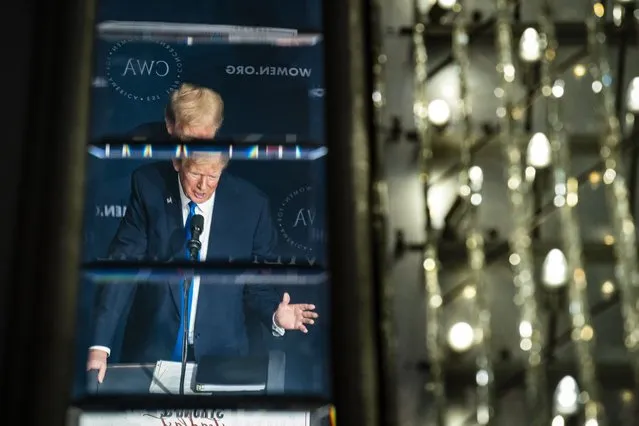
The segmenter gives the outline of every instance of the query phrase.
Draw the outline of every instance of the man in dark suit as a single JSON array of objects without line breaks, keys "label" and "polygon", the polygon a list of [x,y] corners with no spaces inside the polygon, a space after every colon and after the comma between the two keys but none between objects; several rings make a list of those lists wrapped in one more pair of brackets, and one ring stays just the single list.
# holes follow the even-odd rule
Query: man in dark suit
[{"label": "man in dark suit", "polygon": [[[109,249],[109,258],[123,259],[168,261],[185,258],[185,248],[192,217],[197,214],[204,217],[199,260],[250,260],[255,256],[269,256],[275,247],[276,237],[266,197],[252,185],[225,172],[227,160],[223,155],[207,153],[192,153],[189,158],[151,164],[140,168],[132,174],[129,205]],[[280,299],[274,289],[251,285],[207,285],[195,276],[190,287],[187,313],[183,312],[183,282],[174,282],[145,289],[145,300],[128,316],[127,329],[135,329],[135,339],[130,339],[128,351],[135,353],[138,361],[154,361],[160,359],[180,360],[182,341],[182,324],[188,324],[188,346],[191,359],[197,360],[203,355],[245,355],[248,350],[244,307],[251,309],[274,334],[281,336],[288,330],[307,332],[306,326],[313,323],[317,316],[311,304],[291,304],[287,293]],[[127,314],[135,296],[137,284],[110,284],[101,290],[96,310],[93,344],[89,350],[87,370],[99,370],[98,381],[102,381],[106,373],[107,360],[120,319]],[[168,131],[182,138],[201,138],[206,135],[214,136],[221,119],[220,115],[208,114],[214,120],[194,122],[176,116]]]}]

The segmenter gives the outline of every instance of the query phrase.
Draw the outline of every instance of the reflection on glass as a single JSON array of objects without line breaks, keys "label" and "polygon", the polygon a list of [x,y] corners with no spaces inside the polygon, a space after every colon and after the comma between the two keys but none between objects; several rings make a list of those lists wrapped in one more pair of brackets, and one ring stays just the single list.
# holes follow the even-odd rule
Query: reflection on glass
[{"label": "reflection on glass", "polygon": [[[106,146],[90,148],[85,221],[85,270],[91,271],[83,288],[79,317],[84,328],[77,355],[90,370],[93,393],[146,393],[285,392],[326,395],[326,307],[326,286],[322,266],[325,262],[323,193],[315,182],[323,182],[323,155],[310,156],[311,151],[280,147],[281,160],[256,161],[268,146],[254,151],[255,155],[240,155],[245,147],[223,146],[204,147],[179,145],[179,157],[173,157],[175,146],[132,145]],[[183,268],[171,274],[157,272],[158,266]],[[269,275],[245,272],[256,268],[272,270]],[[145,265],[155,271],[129,272]],[[118,159],[111,157],[112,151],[121,153]],[[196,267],[207,271],[186,272]],[[240,157],[253,161],[234,161]],[[120,275],[112,269],[122,267]],[[215,382],[222,376],[227,382]]]},{"label": "reflection on glass", "polygon": [[[215,136],[241,142],[272,141],[282,143],[309,141],[320,144],[323,137],[323,55],[320,35],[292,35],[272,34],[270,29],[247,35],[243,32],[226,39],[227,44],[211,44],[222,40],[216,35],[179,35],[182,28],[159,27],[154,30],[145,29],[138,35],[144,40],[113,30],[103,30],[102,39],[97,42],[92,98],[93,108],[91,139],[95,141],[113,137],[160,141],[183,137],[188,138],[210,139]],[[211,124],[180,133],[173,122],[175,118],[186,122],[216,119],[214,131],[210,129]],[[259,39],[261,44],[242,45],[227,43],[251,37]],[[187,107],[186,115],[173,117],[183,107]],[[221,119],[222,108],[225,112],[223,126]]]},{"label": "reflection on glass", "polygon": [[[121,0],[103,0],[98,7],[85,218],[84,283],[79,311],[78,366],[77,392],[95,394],[166,393],[170,394],[289,393],[327,396],[326,299],[323,172],[323,55],[319,0],[301,2],[294,0],[241,2],[184,0],[177,9],[171,0],[125,2]],[[167,414],[154,417],[155,424],[181,424]],[[134,414],[136,425],[143,421],[139,414]]]},{"label": "reflection on glass", "polygon": [[190,46],[197,44],[239,44],[268,45],[285,47],[296,46],[313,46],[319,43],[323,37],[318,33],[302,33],[296,29],[288,28],[257,27],[243,26],[191,24],[181,23],[150,22],[118,21],[101,22],[97,27],[99,39],[123,45],[132,41],[141,41],[157,43],[169,50],[168,44],[184,44]]},{"label": "reflection on glass", "polygon": [[123,426],[245,426],[253,425],[268,426],[323,426],[328,424],[327,409],[323,408],[312,412],[296,411],[277,412],[269,411],[229,410],[211,409],[183,410],[135,411],[112,413],[81,413],[77,422],[77,426],[110,426],[114,425]]},{"label": "reflection on glass", "polygon": [[[218,143],[211,145],[203,142],[197,146],[196,150],[200,152],[219,153],[227,156],[229,160],[235,159],[244,160],[316,160],[326,155],[327,149],[323,147],[296,145],[264,145],[242,144],[230,144]],[[188,145],[177,144],[173,145],[163,144],[158,145],[150,144],[136,144],[124,143],[120,140],[113,140],[109,143],[90,145],[87,151],[94,157],[100,159],[141,159],[145,158],[152,159],[169,159],[187,157],[191,149]]]},{"label": "reflection on glass", "polygon": [[[77,385],[79,393],[102,394],[213,394],[260,393],[275,394],[287,393],[326,396],[327,330],[326,318],[318,316],[326,312],[326,273],[316,268],[265,269],[263,264],[256,268],[228,265],[205,271],[155,272],[148,270],[120,271],[94,271],[86,272],[83,299],[95,301],[92,310],[85,304],[78,343],[83,367],[88,347],[86,390],[82,389],[82,373]],[[299,303],[307,299],[314,303]],[[185,303],[187,293],[189,304]]]},{"label": "reflection on glass", "polygon": [[[107,260],[114,261],[185,262],[189,228],[186,221],[192,215],[202,215],[204,227],[199,238],[201,246],[199,261],[227,261],[251,262],[283,256],[320,264],[324,262],[324,218],[322,184],[323,148],[236,146],[217,147],[210,150],[179,145],[159,147],[150,145],[105,145],[90,148],[87,183],[84,256],[85,261]],[[239,158],[267,161],[235,161]],[[181,156],[175,159],[176,150]]]}]

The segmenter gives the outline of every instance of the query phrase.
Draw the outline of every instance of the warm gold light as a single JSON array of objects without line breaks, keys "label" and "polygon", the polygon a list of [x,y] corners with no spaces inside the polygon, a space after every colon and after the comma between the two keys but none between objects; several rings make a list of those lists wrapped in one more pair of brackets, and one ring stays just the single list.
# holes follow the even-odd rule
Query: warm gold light
[{"label": "warm gold light", "polygon": [[609,296],[614,293],[615,289],[614,285],[610,280],[603,282],[601,287],[601,291],[604,296]]},{"label": "warm gold light", "polygon": [[621,391],[621,400],[625,403],[629,403],[633,401],[634,397],[634,395],[632,391],[630,390],[625,390]]},{"label": "warm gold light", "polygon": [[586,67],[582,64],[576,64],[573,69],[573,73],[576,78],[580,78],[584,76],[586,73]]},{"label": "warm gold light", "polygon": [[609,246],[614,244],[615,242],[615,240],[613,236],[609,234],[607,235],[605,235],[603,239],[604,244]]},{"label": "warm gold light", "polygon": [[590,341],[594,336],[594,330],[591,326],[587,325],[583,327],[582,328],[580,334],[580,339],[586,341]]},{"label": "warm gold light", "polygon": [[475,286],[471,285],[468,285],[464,288],[463,293],[463,297],[467,299],[471,299],[475,297],[476,295],[476,290]]},{"label": "warm gold light", "polygon": [[603,17],[605,13],[605,9],[603,4],[599,2],[593,5],[593,11],[596,17],[597,16],[599,18]]},{"label": "warm gold light", "polygon": [[589,175],[589,181],[592,186],[596,186],[597,185],[601,182],[601,173],[600,173],[597,171],[592,171]]}]

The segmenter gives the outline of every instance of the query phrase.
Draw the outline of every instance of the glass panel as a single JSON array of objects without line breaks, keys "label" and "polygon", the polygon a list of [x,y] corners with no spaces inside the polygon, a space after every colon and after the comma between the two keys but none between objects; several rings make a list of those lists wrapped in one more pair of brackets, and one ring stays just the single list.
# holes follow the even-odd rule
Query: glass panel
[{"label": "glass panel", "polygon": [[[253,368],[269,374],[269,385],[259,384],[239,391],[328,396],[327,368],[328,318],[323,192],[324,148],[298,146],[194,145],[106,145],[89,146],[84,249],[86,271],[79,306],[78,375],[76,394],[85,394],[85,367],[100,371],[105,352],[109,354],[107,375],[99,385],[95,383],[95,372],[88,373],[93,384],[90,393],[178,393],[178,384],[149,386],[162,369],[180,377],[184,337],[183,311],[188,313],[188,367],[184,393],[203,393],[195,388],[193,363],[204,363],[214,370],[227,363],[231,372]],[[198,215],[201,219],[202,234],[187,235]],[[198,242],[197,256],[189,259],[194,239]],[[189,200],[200,200],[191,216]],[[221,161],[228,161],[228,166],[217,168]]]},{"label": "glass panel", "polygon": [[114,145],[90,146],[87,167],[87,181],[84,257],[85,261],[115,261],[178,262],[186,260],[187,232],[184,225],[189,214],[188,201],[193,200],[198,203],[195,213],[203,216],[205,228],[201,236],[203,261],[226,262],[230,260],[250,262],[282,256],[282,263],[295,264],[305,258],[306,262],[324,264],[323,163],[325,149],[300,146],[282,146],[234,145],[213,147],[193,146]]},{"label": "glass panel", "polygon": [[160,393],[210,395],[279,394],[328,397],[328,294],[324,225],[324,174],[323,55],[320,0],[245,1],[185,0],[176,9],[174,0],[138,1],[107,0],[99,2],[98,11],[86,187],[82,293],[80,298],[75,393],[76,397]]},{"label": "glass panel", "polygon": [[[320,317],[305,325],[305,333],[291,330],[297,326],[294,311],[277,307],[286,292],[291,304],[312,300],[312,311],[323,313],[328,310],[326,273],[318,267],[276,268],[266,265],[231,265],[187,271],[138,269],[121,270],[87,270],[84,275],[82,319],[78,332],[78,362],[75,394],[79,397],[88,394],[110,395],[137,394],[231,395],[282,394],[326,397],[328,393],[327,371],[328,347],[328,318]],[[186,348],[178,343],[184,334],[178,313],[183,305],[185,284],[192,288],[192,299],[197,304],[191,309]],[[107,371],[85,371],[87,347],[109,352]],[[187,363],[182,371],[182,349],[187,351]],[[288,331],[277,329],[275,322]]]},{"label": "glass panel", "polygon": [[[178,126],[186,119],[194,120],[192,111],[183,108],[197,109],[198,122],[208,113],[220,113],[220,120],[209,133],[190,135],[199,138],[213,138],[243,142],[274,142],[281,143],[310,142],[321,143],[323,136],[323,99],[322,47],[320,35],[302,37],[269,30],[241,31],[235,35],[229,35],[230,30],[217,30],[206,27],[189,25],[183,28],[161,27],[165,34],[128,30],[128,37],[144,37],[144,40],[122,39],[121,29],[105,26],[99,34],[93,83],[92,141],[99,141],[105,138],[122,137],[155,141],[171,139],[167,130],[170,126],[166,112],[173,108],[179,114],[190,114],[190,117],[177,117]],[[203,96],[196,89],[215,96],[215,104],[207,109],[207,103],[196,104],[195,96]],[[232,42],[227,37],[235,37],[240,41],[245,37],[263,45],[222,44]],[[297,47],[282,44],[302,44]]]}]

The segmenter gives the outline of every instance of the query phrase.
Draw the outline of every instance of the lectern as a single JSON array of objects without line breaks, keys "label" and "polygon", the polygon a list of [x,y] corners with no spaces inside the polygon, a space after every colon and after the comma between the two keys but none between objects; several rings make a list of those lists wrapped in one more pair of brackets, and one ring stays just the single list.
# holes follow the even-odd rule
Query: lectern
[{"label": "lectern", "polygon": [[[177,383],[164,383],[154,375],[156,364],[116,364],[109,367],[107,374],[102,384],[97,382],[97,371],[89,371],[87,379],[87,393],[95,395],[100,394],[124,395],[129,394],[144,394],[149,392],[153,384],[153,389],[165,394],[177,394],[174,388]],[[278,351],[270,351],[269,356],[266,390],[261,392],[251,392],[251,394],[269,394],[282,395],[285,391],[286,356],[284,352]],[[187,394],[193,391],[193,380],[197,370],[197,365],[195,365],[191,374],[186,376],[185,385],[185,393]],[[236,393],[224,392],[222,394],[226,396],[234,395],[240,397],[247,392],[240,392]],[[211,393],[202,393],[206,396]]]}]

